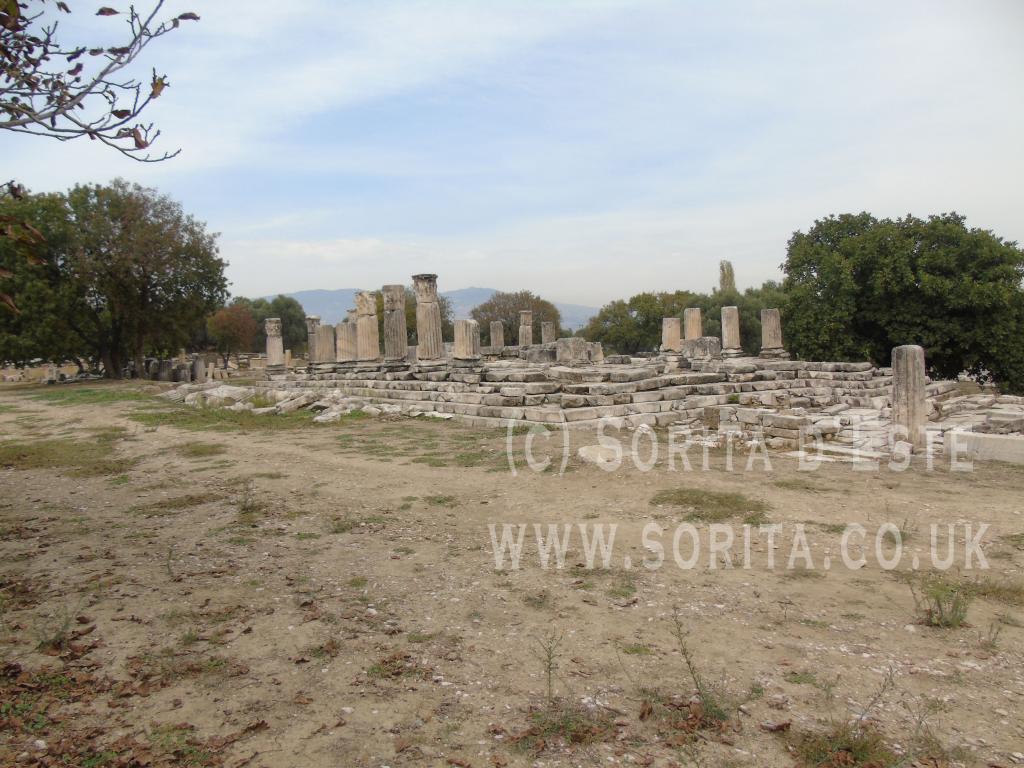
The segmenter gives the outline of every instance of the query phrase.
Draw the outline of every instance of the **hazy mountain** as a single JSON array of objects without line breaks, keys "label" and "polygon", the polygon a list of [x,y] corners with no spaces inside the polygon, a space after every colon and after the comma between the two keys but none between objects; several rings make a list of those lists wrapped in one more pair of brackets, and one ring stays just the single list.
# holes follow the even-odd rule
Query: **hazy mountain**
[{"label": "hazy mountain", "polygon": [[[344,288],[332,290],[308,290],[284,295],[295,298],[303,307],[308,315],[319,315],[323,322],[333,324],[341,321],[345,316],[348,309],[354,307],[354,296],[361,288]],[[496,289],[472,287],[442,292],[452,303],[454,319],[468,318],[472,309],[487,300],[495,293]],[[583,326],[599,309],[583,305],[553,302],[561,314],[563,326],[572,329],[577,329]]]}]

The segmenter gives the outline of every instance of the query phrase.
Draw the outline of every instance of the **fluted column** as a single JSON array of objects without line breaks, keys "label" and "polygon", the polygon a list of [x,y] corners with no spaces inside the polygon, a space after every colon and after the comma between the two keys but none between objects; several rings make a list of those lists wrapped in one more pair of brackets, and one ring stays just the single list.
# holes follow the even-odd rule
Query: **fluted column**
[{"label": "fluted column", "polygon": [[490,346],[493,348],[500,348],[504,347],[504,327],[502,321],[491,321],[490,326]]},{"label": "fluted column", "polygon": [[336,348],[335,329],[333,325],[327,324],[325,325],[320,325],[317,330],[317,346],[318,362],[323,363],[332,363],[336,362]]},{"label": "fluted column", "polygon": [[480,358],[480,334],[478,322],[469,318],[455,321],[454,328],[454,337],[453,358],[463,360],[474,360]]},{"label": "fluted column", "polygon": [[556,327],[554,321],[543,321],[541,324],[541,342],[544,344],[551,344],[556,342],[557,338]]},{"label": "fluted column", "polygon": [[519,336],[519,346],[531,346],[533,342],[532,314],[532,310],[521,310],[519,314],[520,315]]},{"label": "fluted column", "polygon": [[769,358],[778,358],[789,357],[783,346],[780,312],[775,308],[769,308],[760,310],[760,316],[762,332],[762,347],[759,356]]},{"label": "fluted column", "polygon": [[417,303],[416,313],[417,321],[417,361],[421,363],[428,362],[438,362],[444,358],[440,308],[437,295],[436,274],[420,274],[413,276],[414,287]]},{"label": "fluted column", "polygon": [[383,290],[384,334],[384,357],[387,362],[404,362],[407,358],[408,340],[405,307],[405,287],[401,285],[384,285]]},{"label": "fluted column", "polygon": [[680,318],[676,317],[664,317],[662,324],[662,336],[661,351],[666,352],[679,352],[681,348],[680,325]]},{"label": "fluted column", "polygon": [[283,368],[285,364],[285,359],[282,334],[282,322],[280,318],[266,318],[265,323],[267,364],[267,368]]},{"label": "fluted column", "polygon": [[743,352],[741,347],[740,336],[739,315],[737,306],[727,306],[721,308],[722,342],[722,357],[737,357],[742,356]]},{"label": "fluted column", "polygon": [[356,294],[357,338],[357,355],[359,360],[369,362],[380,361],[380,346],[379,331],[376,313],[376,298],[374,293],[367,291],[362,291]]},{"label": "fluted column", "polygon": [[700,308],[685,308],[683,315],[683,338],[687,340],[701,338],[703,335],[702,316],[702,312]]},{"label": "fluted column", "polygon": [[308,349],[307,353],[308,363],[313,364],[319,362],[318,349],[317,351],[318,333],[321,320],[319,316],[306,316],[307,336],[307,345]]},{"label": "fluted column", "polygon": [[346,321],[336,324],[336,338],[337,360],[340,363],[350,363],[358,360],[358,336],[356,323],[351,321]]},{"label": "fluted column", "polygon": [[892,351],[891,362],[893,378],[892,411],[893,424],[903,433],[896,436],[910,442],[915,450],[923,450],[926,446],[926,428],[927,419],[925,355],[922,347],[915,345],[896,346]]}]

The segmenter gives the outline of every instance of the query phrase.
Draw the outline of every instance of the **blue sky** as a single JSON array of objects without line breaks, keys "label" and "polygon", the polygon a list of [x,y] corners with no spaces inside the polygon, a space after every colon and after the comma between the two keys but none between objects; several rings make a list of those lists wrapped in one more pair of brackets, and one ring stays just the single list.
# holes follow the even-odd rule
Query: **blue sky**
[{"label": "blue sky", "polygon": [[[828,213],[867,210],[883,216],[956,210],[1008,239],[1024,240],[1019,180],[1024,177],[1024,47],[1024,2],[979,0],[968,2],[665,2],[659,1],[553,2],[375,2],[219,0],[168,4],[170,12],[196,11],[203,19],[155,43],[143,65],[167,72],[172,86],[147,115],[162,128],[161,146],[184,150],[171,162],[144,167],[85,141],[61,144],[31,137],[0,135],[5,172],[38,192],[120,176],[161,189],[218,232],[236,294],[255,295],[315,288],[374,287],[426,271],[438,272],[441,290],[473,286],[533,290],[555,300],[596,305],[645,290],[710,289],[720,259],[732,259],[741,288],[779,277],[788,236]],[[75,4],[68,35],[116,27]]]}]

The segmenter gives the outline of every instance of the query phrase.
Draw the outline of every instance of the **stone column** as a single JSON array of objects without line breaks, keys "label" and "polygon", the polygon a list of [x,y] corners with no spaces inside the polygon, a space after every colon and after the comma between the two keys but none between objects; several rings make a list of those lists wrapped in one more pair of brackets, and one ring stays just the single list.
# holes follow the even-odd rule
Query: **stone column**
[{"label": "stone column", "polygon": [[319,359],[318,362],[330,364],[336,362],[336,348],[335,329],[333,325],[328,324],[326,325],[320,325],[317,332],[317,351]]},{"label": "stone column", "polygon": [[379,330],[376,312],[376,298],[374,293],[367,291],[362,291],[356,294],[357,331],[357,356],[360,361],[374,362],[380,360],[380,347]]},{"label": "stone column", "polygon": [[461,360],[474,360],[480,358],[480,336],[479,325],[476,320],[465,319],[454,322],[454,339],[453,358]]},{"label": "stone column", "polygon": [[285,359],[282,334],[282,322],[280,318],[267,318],[265,321],[267,369],[279,369],[284,367],[285,363]]},{"label": "stone column", "polygon": [[416,315],[417,319],[417,361],[421,363],[440,362],[443,357],[443,346],[440,309],[437,296],[436,274],[420,274],[413,276],[414,288],[417,301]]},{"label": "stone column", "polygon": [[896,346],[892,351],[891,363],[893,376],[892,411],[894,425],[902,432],[895,437],[910,442],[915,451],[924,449],[926,445],[926,433],[925,428],[927,420],[925,358],[923,347],[915,345]]},{"label": "stone column", "polygon": [[338,323],[336,327],[337,345],[337,361],[340,363],[350,363],[358,360],[358,337],[357,324],[354,322],[349,321]]},{"label": "stone column", "polygon": [[192,381],[196,383],[205,383],[207,370],[205,361],[201,355],[195,355],[192,362]]},{"label": "stone column", "polygon": [[777,308],[761,309],[760,316],[762,331],[762,347],[759,356],[769,358],[783,358],[788,356],[783,346],[780,313]]},{"label": "stone column", "polygon": [[544,344],[556,343],[557,337],[555,323],[551,321],[545,321],[541,323],[541,342]]},{"label": "stone column", "polygon": [[737,306],[726,306],[721,309],[722,343],[722,357],[738,357],[743,355],[740,340],[739,314]]},{"label": "stone column", "polygon": [[559,339],[556,343],[556,361],[559,365],[578,366],[585,365],[592,361],[588,342],[583,337],[573,336]]},{"label": "stone column", "polygon": [[532,345],[533,341],[532,314],[532,310],[520,310],[519,343],[520,346],[527,346]]},{"label": "stone column", "polygon": [[384,334],[384,357],[386,362],[405,362],[407,358],[407,347],[408,343],[405,307],[405,287],[401,285],[384,285],[383,290]]},{"label": "stone column", "polygon": [[490,324],[490,345],[492,349],[496,349],[504,347],[504,327],[502,321],[492,321]]},{"label": "stone column", "polygon": [[683,338],[687,340],[700,338],[703,336],[702,317],[702,312],[700,308],[685,308],[683,315],[683,329],[684,333]]},{"label": "stone column", "polygon": [[307,356],[309,364],[314,364],[320,361],[319,358],[317,348],[318,332],[321,320],[319,316],[306,316],[307,336],[307,341],[308,351]]},{"label": "stone column", "polygon": [[680,332],[681,322],[679,318],[675,317],[664,317],[662,324],[662,336],[661,351],[678,353],[681,348],[681,343]]},{"label": "stone column", "polygon": [[288,370],[292,367],[292,353],[291,349],[287,349],[284,352],[284,356],[285,366]]}]

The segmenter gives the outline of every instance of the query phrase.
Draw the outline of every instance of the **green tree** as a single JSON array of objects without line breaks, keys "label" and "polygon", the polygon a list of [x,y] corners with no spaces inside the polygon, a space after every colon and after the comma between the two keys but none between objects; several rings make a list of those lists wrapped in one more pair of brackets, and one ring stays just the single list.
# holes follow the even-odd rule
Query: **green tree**
[{"label": "green tree", "polygon": [[750,288],[743,292],[715,290],[710,295],[683,291],[638,294],[625,301],[617,300],[603,307],[580,333],[589,340],[601,342],[607,350],[624,354],[656,351],[660,348],[663,317],[681,317],[684,309],[694,307],[702,309],[703,334],[709,336],[721,336],[721,307],[726,306],[737,306],[740,314],[741,343],[746,353],[754,355],[759,351],[761,338],[760,310],[764,308],[778,308],[782,305],[783,292],[778,283],[768,281],[759,288]]},{"label": "green tree", "polygon": [[224,360],[224,368],[228,367],[230,355],[243,351],[252,349],[258,332],[257,322],[249,308],[240,302],[216,311],[207,321],[208,334]]},{"label": "green tree", "polygon": [[737,292],[734,268],[731,262],[727,260],[722,260],[719,264],[720,275],[719,276],[719,291],[726,294]]},{"label": "green tree", "polygon": [[[68,328],[66,344],[74,349],[54,350],[48,330],[18,354],[35,357],[82,356],[102,361],[105,375],[118,378],[130,359],[140,371],[146,352],[168,353],[185,344],[207,315],[223,303],[226,293],[223,261],[217,255],[216,236],[206,232],[205,225],[184,213],[179,204],[152,190],[118,180],[107,186],[79,186],[62,196],[27,196],[21,201],[0,200],[0,209],[21,204],[31,226],[45,228],[49,233],[35,265],[23,261],[25,283],[16,287],[16,300],[32,303],[32,317],[47,329]],[[5,240],[0,248],[12,265],[9,271],[19,274],[14,251]],[[10,329],[19,316],[6,313],[0,319],[0,329]]]},{"label": "green tree", "polygon": [[697,295],[686,291],[647,293],[636,294],[627,300],[616,300],[604,306],[588,323],[580,333],[590,341],[600,342],[607,351],[622,354],[632,354],[657,351],[661,343],[662,319],[666,317],[681,317],[684,308],[696,306]]},{"label": "green tree", "polygon": [[232,305],[239,304],[247,307],[252,314],[257,324],[257,331],[251,351],[258,352],[265,350],[266,342],[264,323],[267,318],[276,317],[282,320],[282,336],[284,348],[297,352],[304,348],[308,341],[305,320],[306,313],[301,304],[293,298],[281,294],[270,300],[264,298],[252,299],[237,297],[232,301]]},{"label": "green tree", "polygon": [[0,272],[6,274],[5,288],[18,297],[19,312],[0,311],[0,361],[23,366],[36,359],[52,362],[75,360],[84,369],[83,359],[91,363],[88,346],[75,328],[83,325],[86,310],[84,286],[73,280],[66,262],[71,231],[65,197],[59,193],[0,199],[0,215],[14,221],[27,223],[37,233],[39,247],[33,249],[32,258],[26,259],[22,244],[14,237],[0,238]]},{"label": "green tree", "polygon": [[504,339],[507,344],[518,344],[519,313],[522,310],[531,310],[533,314],[533,322],[536,329],[534,336],[534,342],[540,341],[539,330],[541,322],[555,322],[556,337],[562,337],[561,314],[554,304],[529,291],[524,290],[515,292],[496,292],[486,301],[471,310],[471,318],[479,322],[482,344],[490,345],[490,324],[493,320],[502,322],[504,329]]},{"label": "green tree", "polygon": [[888,364],[893,346],[913,343],[925,347],[930,373],[950,379],[965,371],[980,379],[992,378],[1007,390],[1024,390],[1024,294],[1024,250],[986,230],[967,227],[965,218],[957,213],[879,220],[867,213],[830,216],[817,222],[805,233],[797,231],[790,240],[785,265],[784,331],[794,352],[810,359],[869,359],[878,364]]}]

